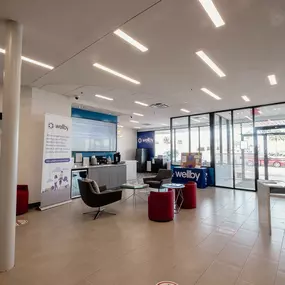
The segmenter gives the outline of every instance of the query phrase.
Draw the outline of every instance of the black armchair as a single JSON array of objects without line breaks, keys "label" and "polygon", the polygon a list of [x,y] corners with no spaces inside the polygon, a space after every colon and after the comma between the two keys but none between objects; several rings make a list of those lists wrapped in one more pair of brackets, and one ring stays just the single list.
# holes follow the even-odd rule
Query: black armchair
[{"label": "black armchair", "polygon": [[79,179],[78,182],[81,197],[84,203],[88,206],[94,208],[99,208],[95,215],[94,220],[105,210],[100,208],[102,207],[118,201],[121,200],[122,196],[122,190],[107,190],[106,185],[99,187],[100,191],[100,193],[96,193],[94,189],[91,181],[83,180]]},{"label": "black armchair", "polygon": [[156,176],[143,178],[144,183],[149,185],[150,188],[154,188],[158,189],[160,188],[162,184],[171,183],[172,175],[172,171],[170,170],[163,169],[159,169],[158,173]]}]

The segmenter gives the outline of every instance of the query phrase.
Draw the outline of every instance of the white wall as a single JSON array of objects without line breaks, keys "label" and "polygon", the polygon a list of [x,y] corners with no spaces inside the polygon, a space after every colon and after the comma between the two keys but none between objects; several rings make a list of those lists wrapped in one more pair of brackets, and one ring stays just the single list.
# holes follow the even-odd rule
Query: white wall
[{"label": "white wall", "polygon": [[[64,96],[30,87],[21,87],[20,115],[19,142],[18,176],[18,184],[27,184],[29,187],[29,203],[33,203],[40,202],[41,196],[41,185],[42,165],[43,147],[44,125],[44,117],[45,113],[49,113],[64,116],[71,116],[71,100]],[[118,137],[117,148],[121,155],[121,160],[131,160],[135,159],[136,144],[137,136],[136,131],[126,128],[122,128]],[[0,85],[0,113],[2,110],[2,90]]]},{"label": "white wall", "polygon": [[121,154],[121,160],[134,160],[135,158],[136,151],[137,145],[137,133],[135,130],[127,128],[120,128],[118,131],[117,149]]}]

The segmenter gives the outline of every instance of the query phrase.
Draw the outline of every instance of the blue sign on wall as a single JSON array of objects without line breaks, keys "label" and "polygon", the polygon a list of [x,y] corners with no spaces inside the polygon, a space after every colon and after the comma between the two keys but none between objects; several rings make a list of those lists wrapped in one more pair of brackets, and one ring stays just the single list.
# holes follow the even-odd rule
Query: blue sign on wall
[{"label": "blue sign on wall", "polygon": [[146,132],[138,132],[137,135],[137,148],[141,148],[154,149],[155,144],[154,139],[154,131],[148,131]]},{"label": "blue sign on wall", "polygon": [[207,186],[207,169],[203,168],[185,168],[179,167],[181,168],[174,168],[173,171],[172,182],[174,183],[178,183],[185,184],[190,181],[193,181],[197,183],[197,187],[200,188],[206,188]]}]

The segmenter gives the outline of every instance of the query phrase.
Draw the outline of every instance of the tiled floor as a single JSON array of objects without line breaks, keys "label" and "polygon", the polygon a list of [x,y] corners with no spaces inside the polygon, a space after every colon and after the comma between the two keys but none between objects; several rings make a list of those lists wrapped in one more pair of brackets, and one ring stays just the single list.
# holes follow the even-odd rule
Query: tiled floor
[{"label": "tiled floor", "polygon": [[172,223],[157,223],[149,221],[147,215],[147,203],[139,200],[135,209],[131,201],[115,204],[109,209],[118,212],[116,216],[103,216],[95,222],[89,215],[82,215],[86,208],[79,199],[70,204],[42,212],[32,212],[24,216],[29,220],[29,224],[17,228],[17,263],[15,268],[8,273],[0,274],[0,285],[33,285],[37,284],[50,285],[124,285],[128,284],[145,285],[154,285],[161,280],[172,280],[181,285],[189,285],[193,284],[204,285],[285,285],[285,243],[284,239],[285,219],[285,198],[272,198],[274,226],[273,234],[271,238],[264,232],[259,230],[257,218],[255,193],[211,188],[199,190],[197,210],[182,210]]}]

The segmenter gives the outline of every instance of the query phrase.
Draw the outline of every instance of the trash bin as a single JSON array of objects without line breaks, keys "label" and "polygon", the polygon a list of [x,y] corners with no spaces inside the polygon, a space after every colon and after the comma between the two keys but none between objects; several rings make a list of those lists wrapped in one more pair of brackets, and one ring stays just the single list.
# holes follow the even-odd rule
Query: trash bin
[{"label": "trash bin", "polygon": [[16,211],[16,215],[21,215],[27,212],[28,212],[29,193],[28,189],[28,185],[17,185],[17,202]]}]

